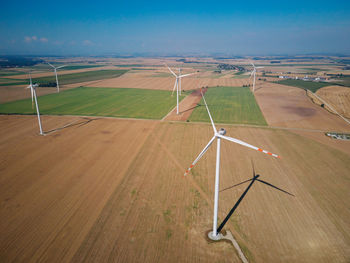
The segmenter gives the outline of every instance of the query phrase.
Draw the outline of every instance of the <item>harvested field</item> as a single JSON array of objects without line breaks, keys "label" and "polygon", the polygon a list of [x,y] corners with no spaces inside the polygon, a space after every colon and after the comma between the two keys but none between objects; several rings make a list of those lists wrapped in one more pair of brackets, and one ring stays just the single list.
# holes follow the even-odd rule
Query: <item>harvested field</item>
[{"label": "harvested field", "polygon": [[[95,87],[125,88],[153,89],[166,90],[171,90],[173,89],[175,78],[153,77],[135,77],[130,74],[126,74],[118,78],[115,78],[102,81],[92,85]],[[246,79],[219,78],[216,79],[212,78],[203,78],[187,77],[182,79],[182,90],[188,90],[197,89],[201,87],[212,86],[242,86],[248,84],[248,80]]]},{"label": "harvested field", "polygon": [[[31,96],[30,90],[24,89],[30,84],[25,84],[27,85],[5,86],[0,86],[0,92],[1,96],[0,97],[0,103],[4,103],[23,99],[28,98],[32,97]],[[38,92],[38,96],[54,93],[56,92],[56,87],[52,88],[53,87],[46,87],[38,89],[37,94]]]},{"label": "harvested field", "polygon": [[[58,76],[68,74],[72,74],[85,72],[96,71],[96,67],[93,67],[89,68],[85,68],[73,70],[65,70],[65,68],[59,69],[56,71],[58,72]],[[54,73],[52,68],[48,68],[47,71],[48,72],[34,73],[33,72],[32,77],[35,78],[49,77],[54,76]],[[28,80],[28,73],[24,74],[20,74],[5,76],[2,77],[4,78],[10,78],[22,80]],[[98,70],[116,70],[119,69],[113,66],[104,66],[102,67],[98,67]]]},{"label": "harvested field", "polygon": [[350,131],[350,126],[345,123],[340,117],[330,113],[319,106],[311,102],[310,98],[307,97],[305,91],[298,88],[272,83],[263,83],[260,88],[256,90],[255,95],[256,99],[267,122],[271,126],[286,127],[291,128],[314,129],[328,131]]},{"label": "harvested field", "polygon": [[[74,126],[44,137],[36,135],[37,131],[35,116],[0,116],[1,129],[0,134],[1,161],[0,208],[1,258],[6,261],[34,261],[61,262],[73,261],[158,262],[239,262],[238,256],[229,243],[207,243],[203,234],[211,227],[213,186],[215,167],[215,150],[213,146],[194,169],[192,174],[186,178],[182,176],[185,169],[212,136],[211,125],[104,119],[94,120],[82,126]],[[279,160],[231,143],[222,143],[222,172],[220,189],[250,178],[252,173],[250,159],[254,160],[256,171],[262,179],[295,194],[294,198],[261,184],[255,183],[227,225],[237,239],[250,262],[348,262],[350,258],[349,216],[349,182],[350,156],[343,153],[287,131],[251,128],[237,128],[226,126],[228,134],[281,155],[283,159]],[[219,220],[223,218],[245,188],[244,185],[221,193]],[[77,121],[77,117],[45,117],[47,127],[54,128],[60,123]]]},{"label": "harvested field", "polygon": [[343,87],[339,86],[328,86],[330,87],[325,87],[318,90],[316,93],[319,96],[332,106],[337,112],[345,117],[350,118],[350,88]]},{"label": "harvested field", "polygon": [[[149,90],[127,89],[93,88],[87,87],[81,87],[74,89],[68,90],[58,93],[41,96],[38,101],[41,114],[66,115],[72,115],[107,116],[133,118],[162,119],[176,104],[176,98],[171,96],[171,91]],[[5,114],[35,114],[35,107],[32,108],[31,98],[7,103],[0,104],[0,113]],[[183,99],[182,95],[179,100]]]}]

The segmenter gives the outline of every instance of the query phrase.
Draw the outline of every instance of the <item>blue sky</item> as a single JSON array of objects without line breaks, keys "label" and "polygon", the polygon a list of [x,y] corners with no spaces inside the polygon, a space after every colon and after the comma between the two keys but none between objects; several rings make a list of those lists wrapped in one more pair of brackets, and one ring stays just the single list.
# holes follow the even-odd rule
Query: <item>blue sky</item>
[{"label": "blue sky", "polygon": [[147,53],[163,55],[174,54],[209,54],[218,53],[234,55],[257,55],[335,53],[350,54],[350,1],[235,1],[92,1],[29,1],[10,1],[6,0],[1,3],[0,16],[0,54],[94,55]]}]

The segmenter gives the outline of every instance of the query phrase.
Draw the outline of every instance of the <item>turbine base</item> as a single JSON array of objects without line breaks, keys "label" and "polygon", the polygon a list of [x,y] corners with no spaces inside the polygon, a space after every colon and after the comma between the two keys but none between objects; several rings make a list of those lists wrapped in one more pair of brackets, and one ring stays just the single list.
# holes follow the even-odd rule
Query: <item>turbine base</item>
[{"label": "turbine base", "polygon": [[217,235],[215,236],[213,235],[213,231],[210,231],[208,234],[208,238],[213,241],[218,241],[224,238],[224,237],[221,233],[217,233]]}]

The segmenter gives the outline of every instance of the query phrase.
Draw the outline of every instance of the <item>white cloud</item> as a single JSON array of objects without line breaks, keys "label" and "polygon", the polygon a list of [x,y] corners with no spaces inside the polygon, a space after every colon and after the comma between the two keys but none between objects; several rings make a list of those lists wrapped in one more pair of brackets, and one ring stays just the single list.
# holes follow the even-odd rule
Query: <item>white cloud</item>
[{"label": "white cloud", "polygon": [[30,43],[32,40],[32,38],[27,36],[25,38],[24,36],[24,40],[26,43]]},{"label": "white cloud", "polygon": [[93,44],[93,42],[89,40],[84,40],[83,43],[83,45],[88,46],[94,45]]},{"label": "white cloud", "polygon": [[38,40],[37,36],[26,36],[25,35],[24,40],[26,43],[31,43],[33,41],[37,41]]},{"label": "white cloud", "polygon": [[62,41],[56,40],[58,41],[54,41],[53,44],[55,45],[59,45],[59,46],[64,44],[64,42]]},{"label": "white cloud", "polygon": [[41,37],[40,40],[40,42],[45,43],[49,42],[48,41],[48,39],[44,37]]}]

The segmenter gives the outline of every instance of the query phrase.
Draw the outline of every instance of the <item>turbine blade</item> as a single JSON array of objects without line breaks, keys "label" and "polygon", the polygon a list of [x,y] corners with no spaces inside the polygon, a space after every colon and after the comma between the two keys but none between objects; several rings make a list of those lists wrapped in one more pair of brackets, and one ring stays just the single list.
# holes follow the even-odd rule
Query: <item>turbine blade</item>
[{"label": "turbine blade", "polygon": [[188,74],[180,75],[179,78],[180,78],[188,76],[195,74],[196,73],[190,73]]},{"label": "turbine blade", "polygon": [[34,94],[33,88],[34,87],[30,86],[31,90],[31,94],[32,106],[32,110],[34,106],[34,103],[33,98],[34,100],[33,95],[34,95],[33,92]]},{"label": "turbine blade", "polygon": [[171,73],[176,77],[178,76],[171,70],[169,66],[166,65]]},{"label": "turbine blade", "polygon": [[171,95],[172,97],[175,90],[178,80],[177,78],[176,78],[174,86],[172,91],[172,95]]},{"label": "turbine blade", "polygon": [[253,178],[251,179],[249,179],[242,182],[234,185],[221,190],[219,191],[221,192],[232,188],[238,186],[247,182],[253,180]]},{"label": "turbine blade", "polygon": [[247,147],[264,153],[272,156],[278,158],[280,158],[280,156],[269,152],[260,148],[254,146],[237,139],[230,137],[218,134],[217,135],[217,136],[224,139]]},{"label": "turbine blade", "polygon": [[197,157],[186,171],[184,175],[184,176],[188,175],[188,174],[190,171],[194,166],[201,158],[209,148],[215,139],[216,138],[214,135],[213,137],[209,142],[204,148],[201,152]]},{"label": "turbine blade", "polygon": [[68,65],[63,65],[56,68],[57,69],[62,68]]},{"label": "turbine blade", "polygon": [[202,92],[202,90],[200,90],[201,92],[201,94],[203,98],[208,114],[210,118],[211,122],[214,132],[215,135],[217,132],[217,130],[214,123],[208,107],[204,96]]},{"label": "turbine blade", "polygon": [[255,66],[251,61],[251,64],[255,70]]},{"label": "turbine blade", "polygon": [[286,191],[271,184],[265,181],[259,179],[255,179],[258,181],[267,185],[283,192],[292,196],[294,196],[294,195]]},{"label": "turbine blade", "polygon": [[55,68],[53,65],[48,62],[46,63],[48,64],[53,68]]}]

